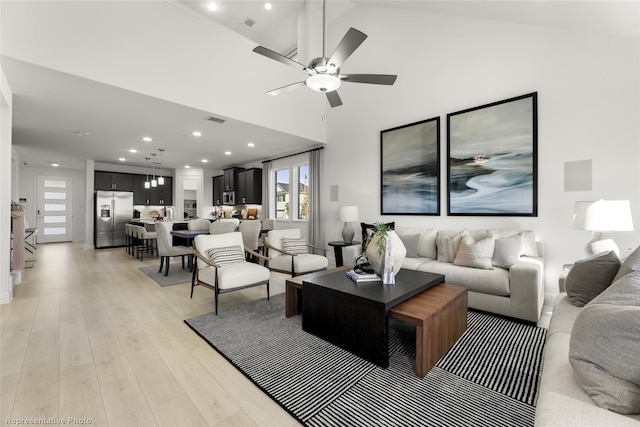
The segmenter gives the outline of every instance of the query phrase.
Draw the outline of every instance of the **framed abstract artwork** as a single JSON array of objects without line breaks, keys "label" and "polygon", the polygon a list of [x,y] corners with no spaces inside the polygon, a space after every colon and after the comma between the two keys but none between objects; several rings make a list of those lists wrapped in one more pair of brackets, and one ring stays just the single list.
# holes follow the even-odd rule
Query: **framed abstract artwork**
[{"label": "framed abstract artwork", "polygon": [[537,92],[453,113],[447,115],[447,138],[448,180],[447,185],[448,215],[505,216],[537,216]]},{"label": "framed abstract artwork", "polygon": [[381,214],[406,215],[440,215],[439,203],[440,197],[440,118],[436,117],[422,121],[386,130],[380,131],[381,155]]}]

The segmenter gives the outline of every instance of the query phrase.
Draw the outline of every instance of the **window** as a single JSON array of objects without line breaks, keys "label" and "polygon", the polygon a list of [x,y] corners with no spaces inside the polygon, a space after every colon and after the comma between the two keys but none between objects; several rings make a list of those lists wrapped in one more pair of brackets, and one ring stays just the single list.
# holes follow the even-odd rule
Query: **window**
[{"label": "window", "polygon": [[276,219],[289,219],[290,202],[289,179],[289,168],[277,170],[275,171],[276,195]]},{"label": "window", "polygon": [[309,196],[309,182],[308,178],[309,172],[309,164],[305,164],[298,167],[298,219],[303,220],[308,220]]},{"label": "window", "polygon": [[298,157],[293,159],[287,159],[289,164],[283,162],[273,168],[273,182],[275,186],[271,191],[272,197],[270,200],[275,209],[275,219],[301,220],[305,221],[309,219],[309,190],[310,186],[309,177],[309,165],[307,161],[308,157]]}]

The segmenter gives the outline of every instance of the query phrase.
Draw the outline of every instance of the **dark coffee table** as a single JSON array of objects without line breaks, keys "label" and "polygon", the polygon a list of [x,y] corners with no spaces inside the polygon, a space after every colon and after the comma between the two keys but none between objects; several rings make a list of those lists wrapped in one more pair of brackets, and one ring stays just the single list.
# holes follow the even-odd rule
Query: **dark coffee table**
[{"label": "dark coffee table", "polygon": [[340,271],[309,278],[303,281],[302,304],[302,325],[304,331],[311,333],[384,368],[388,367],[389,362],[388,341],[388,315],[390,309],[408,299],[444,281],[443,275],[404,269],[396,275],[396,285],[384,285],[380,282],[355,283],[347,277],[344,271]]}]

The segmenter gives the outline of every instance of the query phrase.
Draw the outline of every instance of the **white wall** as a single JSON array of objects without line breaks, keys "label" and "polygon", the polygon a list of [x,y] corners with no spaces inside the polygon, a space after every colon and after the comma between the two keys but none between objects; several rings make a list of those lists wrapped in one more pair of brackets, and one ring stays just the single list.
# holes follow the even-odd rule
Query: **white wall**
[{"label": "white wall", "polygon": [[[576,200],[630,199],[636,232],[613,234],[621,249],[640,244],[640,131],[638,119],[640,115],[640,46],[638,40],[599,36],[571,31],[449,16],[424,14],[374,8],[357,8],[356,12],[348,14],[331,25],[329,46],[334,46],[350,25],[370,36],[340,70],[344,73],[393,73],[399,76],[393,88],[343,83],[339,91],[345,105],[328,112],[328,143],[325,154],[323,214],[325,241],[338,240],[342,224],[337,221],[337,209],[342,204],[359,205],[362,222],[394,221],[404,225],[418,225],[442,229],[498,227],[518,227],[535,230],[539,238],[546,242],[546,294],[557,293],[557,278],[562,265],[584,257],[583,249],[590,233],[572,229],[573,206]],[[528,93],[538,91],[538,217],[448,217],[446,202],[446,114]],[[436,116],[441,116],[441,216],[380,216],[380,131]],[[564,192],[564,162],[593,159],[593,191]],[[339,185],[339,202],[329,202],[330,185]]]}]

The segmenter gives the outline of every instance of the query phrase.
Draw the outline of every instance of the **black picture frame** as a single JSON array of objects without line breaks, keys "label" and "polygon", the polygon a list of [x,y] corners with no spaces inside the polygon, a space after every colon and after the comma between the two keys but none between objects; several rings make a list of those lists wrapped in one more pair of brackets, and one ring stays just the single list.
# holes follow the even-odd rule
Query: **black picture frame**
[{"label": "black picture frame", "polygon": [[447,214],[453,216],[459,215],[488,216],[537,216],[538,171],[537,160],[537,91],[528,94],[448,114],[447,121]]},{"label": "black picture frame", "polygon": [[381,215],[440,215],[440,116],[386,130],[380,131],[381,163]]}]

